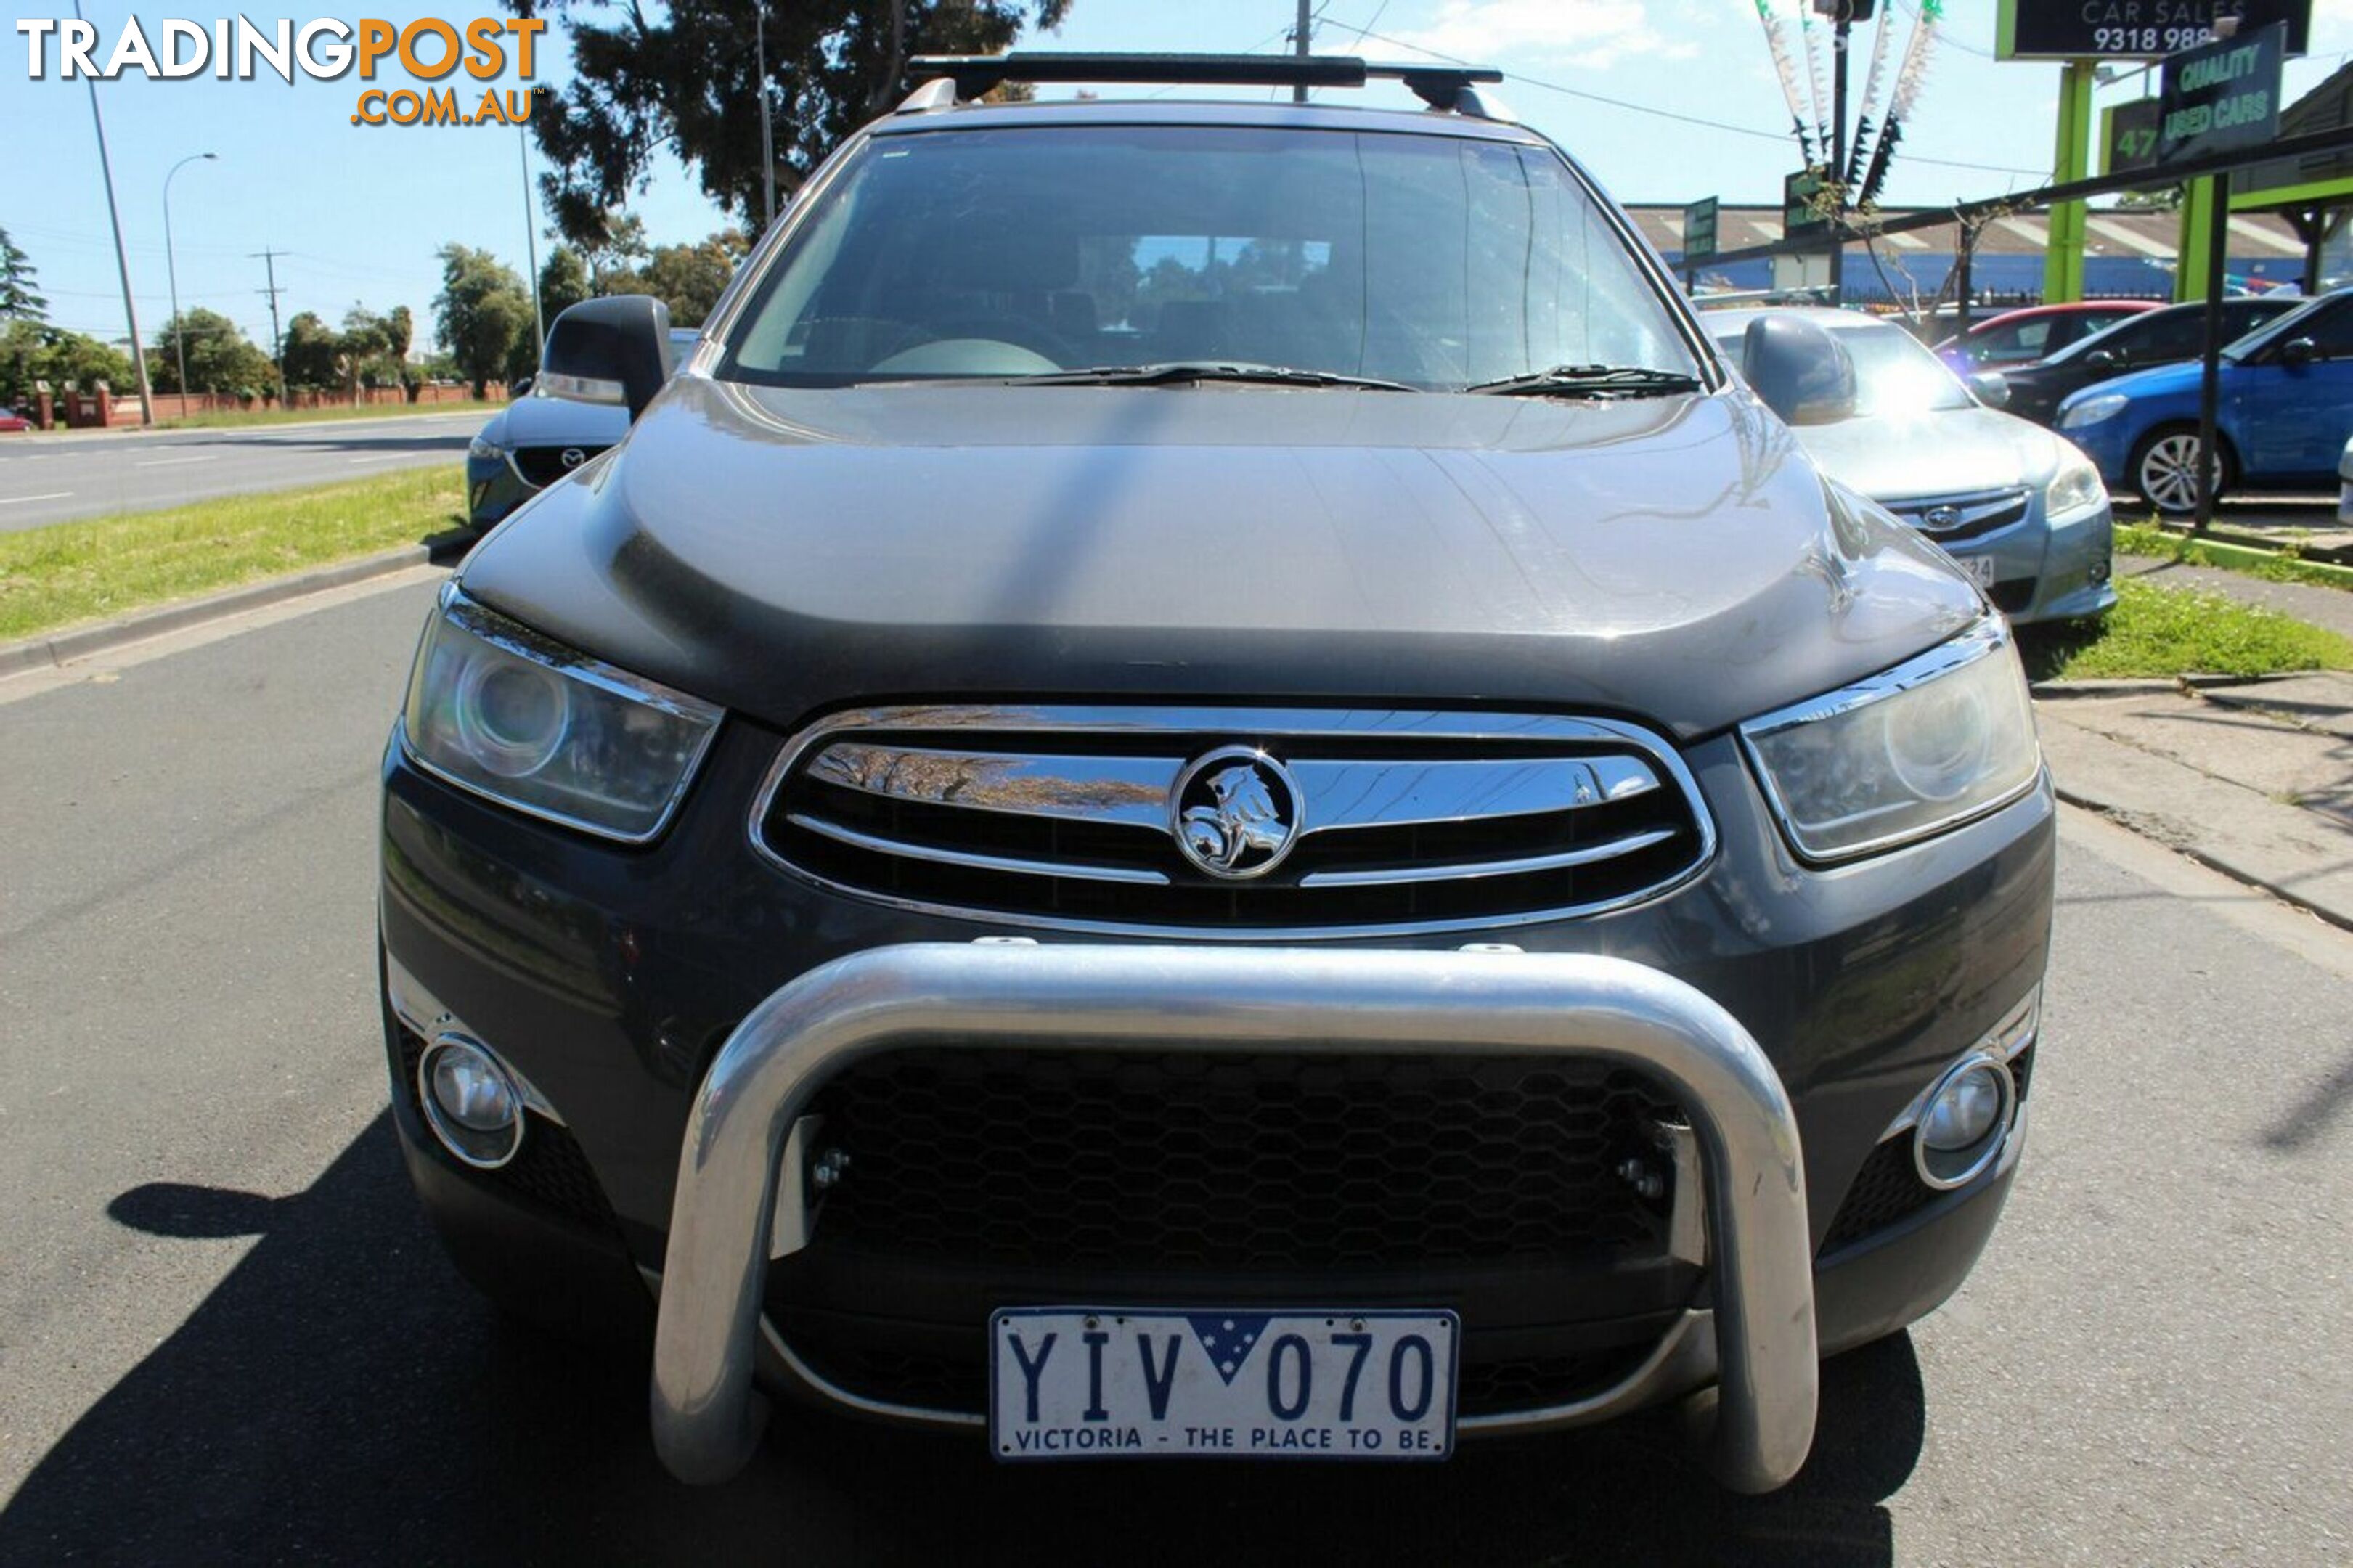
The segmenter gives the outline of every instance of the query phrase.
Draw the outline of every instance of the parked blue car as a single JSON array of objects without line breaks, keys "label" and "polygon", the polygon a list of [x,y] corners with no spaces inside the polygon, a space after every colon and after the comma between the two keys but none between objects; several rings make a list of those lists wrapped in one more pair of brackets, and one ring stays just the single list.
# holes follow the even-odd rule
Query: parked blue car
[{"label": "parked blue car", "polygon": [[[2217,494],[2257,490],[2328,490],[2336,485],[2338,460],[2353,426],[2353,289],[2327,294],[2225,346],[2221,363]],[[2110,486],[2137,491],[2160,513],[2185,515],[2196,507],[2200,459],[2198,432],[2201,366],[2195,360],[2127,374],[2079,391],[2061,404],[2057,427],[2091,457]]]}]

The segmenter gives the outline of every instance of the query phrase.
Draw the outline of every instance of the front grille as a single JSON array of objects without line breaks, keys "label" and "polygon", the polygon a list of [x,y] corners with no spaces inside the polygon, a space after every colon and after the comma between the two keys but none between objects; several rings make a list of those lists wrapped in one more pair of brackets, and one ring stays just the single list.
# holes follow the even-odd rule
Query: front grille
[{"label": "front grille", "polygon": [[[1229,937],[1353,929],[1451,929],[1592,911],[1652,895],[1697,871],[1713,847],[1712,827],[1680,762],[1663,742],[1630,725],[1548,716],[1375,711],[897,708],[831,721],[787,750],[762,796],[754,832],[763,850],[789,868],[858,893],[945,912],[1077,928],[1194,931]],[[1211,865],[1225,845],[1264,862],[1226,861],[1227,877]]]},{"label": "front grille", "polygon": [[[521,447],[514,451],[513,459],[517,470],[525,480],[535,488],[543,488],[555,482],[606,449],[605,445],[572,444],[568,445]],[[576,454],[568,463],[566,454]]]},{"label": "front grille", "polygon": [[2024,489],[2010,489],[1951,496],[1895,500],[1883,503],[1899,519],[1944,545],[1980,537],[2021,521],[2028,514],[2031,496]]},{"label": "front grille", "polygon": [[825,1201],[818,1226],[824,1241],[920,1257],[947,1266],[1271,1272],[1491,1263],[1659,1247],[1672,1193],[1644,1200],[1616,1169],[1627,1157],[1644,1156],[1664,1176],[1649,1129],[1672,1112],[1644,1079],[1593,1062],[1534,1057],[1417,1058],[1385,1055],[1079,1053],[992,1047],[922,1047],[886,1054],[849,1068],[820,1093],[821,1142],[849,1155],[848,1175]]},{"label": "front grille", "polygon": [[[604,1232],[617,1229],[617,1218],[584,1152],[566,1126],[533,1111],[527,1111],[524,1135],[513,1161],[491,1172],[451,1163],[469,1176],[520,1194],[565,1217]],[[397,1027],[401,1062],[399,1091],[422,1124],[424,1114],[417,1072],[427,1043],[417,1032],[400,1024]]]}]

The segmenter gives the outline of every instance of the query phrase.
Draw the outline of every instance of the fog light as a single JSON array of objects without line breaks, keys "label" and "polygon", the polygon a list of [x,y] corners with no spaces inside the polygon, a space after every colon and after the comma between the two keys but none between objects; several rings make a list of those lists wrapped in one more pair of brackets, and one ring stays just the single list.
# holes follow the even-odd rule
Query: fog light
[{"label": "fog light", "polygon": [[2014,1109],[2016,1089],[2006,1067],[1989,1057],[1973,1057],[1952,1068],[1931,1090],[1923,1108],[1915,1137],[1915,1163],[1922,1179],[1936,1188],[1947,1189],[1962,1185],[1982,1173],[1999,1153]]},{"label": "fog light", "polygon": [[523,1132],[522,1097],[506,1069],[478,1042],[460,1035],[448,1034],[438,1037],[420,1059],[418,1068],[420,1098],[428,1124],[444,1147],[462,1162],[479,1169],[495,1169],[507,1163],[517,1153]]}]

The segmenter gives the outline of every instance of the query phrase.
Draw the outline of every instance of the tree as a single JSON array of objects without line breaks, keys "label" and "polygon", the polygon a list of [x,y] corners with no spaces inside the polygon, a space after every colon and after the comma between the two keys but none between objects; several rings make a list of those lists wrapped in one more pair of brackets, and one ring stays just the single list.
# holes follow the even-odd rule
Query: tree
[{"label": "tree", "polygon": [[[241,330],[227,317],[203,308],[191,308],[166,321],[151,352],[151,374],[157,390],[237,394],[253,393],[275,382],[275,369],[268,355],[246,338]],[[178,367],[184,351],[189,384],[185,390],[178,384]]]},{"label": "tree", "polygon": [[558,244],[552,249],[541,269],[539,280],[541,306],[547,321],[552,322],[564,310],[594,296],[596,292],[586,263],[580,251],[566,244]]},{"label": "tree", "polygon": [[344,380],[338,363],[343,352],[342,335],[331,329],[316,312],[305,311],[295,314],[286,325],[281,345],[281,357],[289,387],[325,391],[340,387]]},{"label": "tree", "polygon": [[487,395],[488,381],[505,373],[519,341],[528,342],[532,333],[533,308],[529,295],[519,277],[489,253],[452,243],[438,252],[444,265],[444,285],[434,304],[438,333],[479,398]]},{"label": "tree", "polygon": [[730,229],[714,234],[698,244],[658,247],[640,273],[617,276],[612,292],[641,292],[655,295],[667,304],[674,326],[701,326],[749,248],[749,237],[742,231]]},{"label": "tree", "polygon": [[47,300],[35,292],[36,274],[26,254],[16,246],[5,229],[0,229],[0,321],[47,321]]},{"label": "tree", "polygon": [[47,381],[60,391],[69,384],[87,390],[101,380],[115,387],[131,387],[137,380],[129,357],[111,345],[90,337],[21,318],[0,323],[0,404],[11,406],[32,398],[37,382]]},{"label": "tree", "polygon": [[764,5],[770,100],[775,107],[778,189],[792,190],[849,132],[889,106],[902,89],[905,60],[922,53],[989,54],[1008,48],[1026,26],[1058,27],[1071,0],[675,0],[658,11],[631,3],[610,23],[588,20],[583,13],[607,14],[609,0],[504,0],[518,15],[561,15],[567,24],[574,77],[565,89],[543,91],[528,122],[552,168],[542,185],[561,233],[577,245],[596,246],[608,235],[609,214],[647,181],[654,155],[666,145],[698,172],[703,190],[725,213],[751,226],[762,219],[764,174],[752,5]]}]

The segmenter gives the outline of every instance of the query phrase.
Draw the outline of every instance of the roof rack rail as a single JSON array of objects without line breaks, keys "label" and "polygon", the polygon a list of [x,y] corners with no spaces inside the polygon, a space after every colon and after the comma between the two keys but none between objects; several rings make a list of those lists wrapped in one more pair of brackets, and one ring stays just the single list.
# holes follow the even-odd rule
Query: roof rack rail
[{"label": "roof rack rail", "polygon": [[[911,78],[951,80],[955,100],[969,101],[1007,82],[1294,87],[1360,87],[1373,79],[1398,79],[1431,108],[1488,118],[1504,118],[1473,89],[1475,84],[1501,82],[1504,73],[1492,68],[1435,64],[1372,63],[1356,57],[1248,54],[1083,53],[1016,51],[997,56],[917,57],[907,63]],[[926,80],[901,106],[901,112],[919,112],[950,106],[934,82]]]}]

